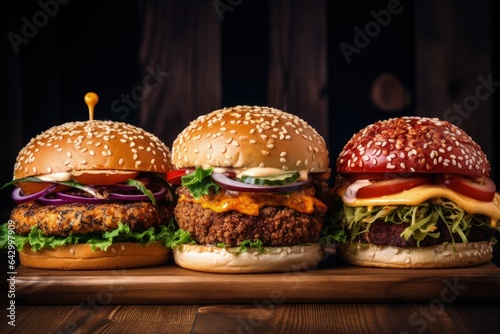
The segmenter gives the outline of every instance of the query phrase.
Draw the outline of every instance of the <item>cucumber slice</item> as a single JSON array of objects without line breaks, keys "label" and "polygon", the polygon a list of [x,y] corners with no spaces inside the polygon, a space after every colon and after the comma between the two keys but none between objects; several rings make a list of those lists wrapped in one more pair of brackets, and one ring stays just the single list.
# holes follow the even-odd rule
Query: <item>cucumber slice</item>
[{"label": "cucumber slice", "polygon": [[244,175],[241,179],[244,183],[250,184],[263,185],[282,185],[290,183],[296,181],[300,177],[300,173],[296,171],[285,173],[282,174],[260,177],[248,176]]}]

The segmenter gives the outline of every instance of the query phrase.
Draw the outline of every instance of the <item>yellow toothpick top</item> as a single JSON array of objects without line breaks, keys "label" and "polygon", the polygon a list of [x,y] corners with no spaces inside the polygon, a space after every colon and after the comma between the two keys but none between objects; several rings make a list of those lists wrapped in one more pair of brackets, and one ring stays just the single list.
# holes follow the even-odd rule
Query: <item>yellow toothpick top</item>
[{"label": "yellow toothpick top", "polygon": [[88,107],[89,113],[89,120],[93,120],[94,118],[94,108],[98,101],[98,95],[92,92],[90,92],[85,95],[84,100]]}]

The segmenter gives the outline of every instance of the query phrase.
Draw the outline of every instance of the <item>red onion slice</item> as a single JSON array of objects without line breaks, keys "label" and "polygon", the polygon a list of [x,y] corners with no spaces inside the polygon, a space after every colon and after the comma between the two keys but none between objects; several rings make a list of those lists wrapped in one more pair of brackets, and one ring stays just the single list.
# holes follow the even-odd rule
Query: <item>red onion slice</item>
[{"label": "red onion slice", "polygon": [[37,202],[44,205],[63,205],[68,204],[75,203],[75,201],[68,200],[55,197],[53,198],[42,197],[37,199]]},{"label": "red onion slice", "polygon": [[[109,193],[108,196],[109,199],[117,200],[130,201],[150,201],[149,197],[147,195],[143,194],[127,194],[113,193]],[[155,192],[153,192],[153,197],[157,200],[161,200],[165,199],[165,196],[167,192],[167,189],[162,185],[160,185],[158,190]]]},{"label": "red onion slice", "polygon": [[[123,183],[118,183],[116,184],[115,184],[107,186],[108,189],[112,190],[129,191],[133,191],[137,190],[137,187],[135,186]],[[151,179],[149,178],[140,178],[136,180],[141,182],[144,186],[149,187],[151,184]]]},{"label": "red onion slice", "polygon": [[12,198],[16,204],[20,204],[39,199],[40,198],[52,192],[57,187],[53,184],[52,184],[48,186],[48,187],[41,191],[33,194],[26,195],[22,195],[21,192],[22,192],[21,188],[17,187],[13,190],[12,194]]},{"label": "red onion slice", "polygon": [[95,204],[101,204],[109,202],[109,200],[98,198],[82,196],[73,195],[61,192],[55,194],[57,198],[64,200],[69,203],[74,203]]},{"label": "red onion slice", "polygon": [[310,187],[312,184],[312,177],[308,175],[308,179],[305,181],[298,181],[287,184],[281,185],[263,185],[249,184],[229,178],[226,175],[217,173],[211,175],[213,179],[217,185],[224,189],[242,192],[266,193],[289,192],[301,190]]}]

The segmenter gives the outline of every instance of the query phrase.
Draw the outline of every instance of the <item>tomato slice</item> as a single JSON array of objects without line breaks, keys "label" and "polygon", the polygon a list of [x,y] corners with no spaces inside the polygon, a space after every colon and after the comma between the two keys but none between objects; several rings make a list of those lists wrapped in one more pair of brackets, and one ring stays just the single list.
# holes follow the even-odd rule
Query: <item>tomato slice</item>
[{"label": "tomato slice", "polygon": [[463,195],[482,201],[492,201],[494,197],[496,190],[496,186],[493,180],[489,177],[473,178],[455,174],[440,174],[436,176],[436,183],[441,184]]},{"label": "tomato slice", "polygon": [[420,177],[429,177],[429,174],[419,173],[405,173],[383,172],[377,173],[345,173],[340,176],[351,183],[357,180],[368,180],[372,181],[379,180],[387,180],[399,178]]},{"label": "tomato slice", "polygon": [[422,185],[431,183],[432,179],[432,175],[427,175],[425,176],[417,176],[402,178],[396,178],[385,180],[379,180],[372,182],[367,182],[367,180],[359,180],[351,184],[349,187],[355,187],[356,184],[361,185],[357,191],[354,195],[358,198],[368,198],[379,197],[383,196],[397,193]]},{"label": "tomato slice", "polygon": [[168,172],[166,178],[167,178],[167,182],[173,185],[181,185],[182,180],[182,176],[184,176],[193,172],[194,170],[195,169],[183,168],[185,169],[172,170]]},{"label": "tomato slice", "polygon": [[138,171],[116,170],[86,170],[82,171],[73,171],[71,174],[72,179],[77,182],[82,184],[91,185],[110,185],[124,182],[130,179],[135,179],[141,173]]}]

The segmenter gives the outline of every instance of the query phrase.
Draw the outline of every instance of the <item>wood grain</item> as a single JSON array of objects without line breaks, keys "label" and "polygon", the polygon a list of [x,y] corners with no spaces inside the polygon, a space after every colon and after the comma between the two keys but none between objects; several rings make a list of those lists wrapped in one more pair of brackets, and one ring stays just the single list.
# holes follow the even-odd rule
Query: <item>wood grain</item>
[{"label": "wood grain", "polygon": [[[140,125],[158,136],[170,147],[176,137],[190,122],[201,114],[205,114],[220,107],[221,99],[220,22],[211,1],[184,1],[180,0],[168,1],[155,0],[153,1],[140,1],[143,7],[142,16],[144,24],[140,48],[140,63],[144,76],[148,75],[148,67],[168,74],[153,88],[145,90],[145,95],[140,104]],[[154,80],[149,83],[154,86]]]},{"label": "wood grain", "polygon": [[215,333],[339,333],[386,333],[415,332],[423,329],[430,332],[441,333],[455,333],[461,330],[443,309],[427,313],[429,320],[420,314],[420,309],[424,309],[428,305],[366,304],[305,304],[303,305],[281,305],[273,307],[268,305],[261,308],[255,306],[243,305],[234,306],[224,305],[201,307],[198,311],[193,328],[192,333],[208,334]]},{"label": "wood grain", "polygon": [[306,120],[326,139],[328,138],[328,127],[327,68],[327,48],[326,1],[321,0],[315,1],[297,0],[293,1],[283,0],[269,1],[270,49],[268,71],[268,100],[270,105],[294,114]]},{"label": "wood grain", "polygon": [[[471,2],[462,0],[457,2],[452,0],[438,1],[427,0],[414,2],[415,8],[416,60],[417,93],[416,106],[416,115],[437,117],[448,120],[456,125],[461,127],[479,143],[488,156],[492,156],[492,112],[493,95],[478,77],[488,80],[488,76],[492,74],[491,60],[490,1],[484,0]],[[478,89],[479,84],[484,86]],[[489,88],[495,90],[495,86]]]},{"label": "wood grain", "polygon": [[281,304],[298,303],[383,303],[420,302],[427,303],[435,299],[450,302],[483,302],[500,300],[500,269],[491,263],[477,267],[442,270],[438,269],[416,270],[355,267],[342,265],[322,268],[306,272],[255,274],[216,274],[197,272],[183,269],[173,265],[158,267],[110,271],[62,271],[40,270],[19,267],[16,279],[17,303],[22,304],[78,304],[86,298],[92,298],[101,305],[122,304],[160,304],[265,303]]},{"label": "wood grain", "polygon": [[173,305],[115,306],[104,306],[95,304],[83,303],[77,306],[21,306],[16,309],[16,327],[0,325],[4,327],[1,333],[51,333],[55,334],[62,333],[189,333],[196,315],[197,309],[196,305],[183,306]]},{"label": "wood grain", "polygon": [[[490,304],[486,303],[472,304],[455,303],[441,304],[433,301],[419,304],[289,304],[258,303],[233,305],[225,304],[203,305],[97,305],[88,301],[74,306],[16,306],[16,327],[0,325],[0,333],[173,333],[177,334],[192,333],[320,333],[498,333],[500,329],[497,319],[500,309],[500,303]],[[6,306],[2,299],[0,306],[4,311]]]}]

